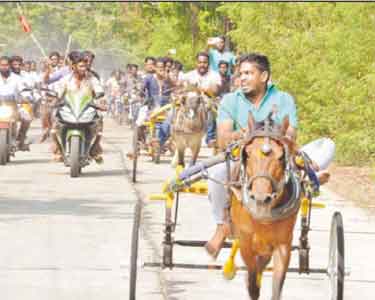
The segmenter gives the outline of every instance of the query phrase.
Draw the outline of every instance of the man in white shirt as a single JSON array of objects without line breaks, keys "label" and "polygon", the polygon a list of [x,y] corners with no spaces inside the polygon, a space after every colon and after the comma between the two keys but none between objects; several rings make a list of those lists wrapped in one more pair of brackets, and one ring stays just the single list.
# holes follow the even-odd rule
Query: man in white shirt
[{"label": "man in white shirt", "polygon": [[[88,63],[83,53],[81,53],[74,57],[72,62],[72,72],[61,79],[57,83],[56,91],[59,99],[62,99],[65,94],[79,94],[83,99],[85,97],[98,99],[104,96],[104,89],[98,79],[90,72],[88,72]],[[90,156],[98,163],[102,163],[103,161],[102,155],[103,151],[100,143],[103,129],[103,120],[101,118],[96,125],[89,129],[93,130],[92,135],[96,137],[93,145],[91,149]],[[52,132],[51,130],[54,146],[55,161],[61,161],[62,157],[57,138],[57,132],[64,126],[56,120]],[[106,110],[106,107],[102,104],[100,100],[93,100],[95,106],[100,110]]]},{"label": "man in white shirt", "polygon": [[19,110],[17,107],[17,101],[21,99],[20,92],[26,87],[25,82],[22,77],[11,71],[10,62],[10,58],[4,56],[0,58],[0,98],[4,99],[8,102],[14,102],[14,108],[19,114],[21,124],[18,132],[17,141],[19,150],[24,151],[29,149],[28,145],[25,144],[26,134],[32,120],[28,116],[27,111],[24,111],[22,105]]},{"label": "man in white shirt", "polygon": [[[209,57],[208,53],[204,52],[199,52],[196,57],[197,61],[196,69],[187,73],[183,76],[183,80],[186,84],[195,86],[200,89],[200,91],[212,98],[218,95],[219,89],[221,85],[221,79],[220,75],[216,72],[209,69]],[[216,143],[216,121],[214,115],[210,109],[208,118],[207,131],[206,142],[209,147],[213,147]]]},{"label": "man in white shirt", "polygon": [[10,61],[9,57],[3,56],[0,59],[0,96],[5,97],[10,96],[10,99],[13,98],[15,103],[20,91],[25,87],[23,82],[19,76],[12,72],[11,73],[10,66]]}]

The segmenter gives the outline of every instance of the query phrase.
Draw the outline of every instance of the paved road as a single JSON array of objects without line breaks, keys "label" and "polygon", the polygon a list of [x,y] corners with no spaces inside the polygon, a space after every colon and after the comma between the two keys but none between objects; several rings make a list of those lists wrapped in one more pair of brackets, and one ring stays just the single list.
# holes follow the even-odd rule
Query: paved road
[{"label": "paved road", "polygon": [[[108,135],[108,141],[105,145],[105,163],[100,166],[94,164],[84,169],[84,175],[80,178],[70,179],[67,167],[50,161],[49,145],[45,144],[32,144],[30,153],[18,153],[12,163],[0,169],[0,240],[2,241],[0,249],[0,287],[2,300],[27,299],[50,300],[101,299],[127,299],[128,291],[128,275],[130,236],[135,196],[124,172],[121,153],[114,143],[123,143],[121,129],[113,135]],[[158,271],[146,272],[147,286],[143,299],[161,299]],[[30,138],[36,141],[40,128],[32,128]]]},{"label": "paved road", "polygon": [[[78,179],[69,178],[68,170],[62,164],[51,163],[47,144],[33,144],[31,153],[19,153],[12,163],[0,169],[0,238],[2,242],[0,253],[0,287],[2,299],[36,299],[40,300],[63,299],[128,299],[130,237],[135,199],[134,187],[130,185],[124,165],[130,170],[129,162],[122,158],[130,146],[130,131],[125,127],[119,127],[110,120],[105,121],[105,163],[100,166],[94,164],[84,169],[84,175]],[[372,255],[375,249],[374,211],[358,209],[353,203],[327,191],[323,196],[328,205],[328,209],[314,212],[311,237],[313,266],[324,267],[327,263],[328,231],[331,213],[335,210],[343,211],[346,234],[346,261],[352,275],[346,279],[345,299],[372,300],[375,289],[375,265]],[[171,300],[200,299],[248,299],[245,290],[245,274],[241,273],[231,282],[223,281],[220,271],[182,270],[163,271],[144,267],[139,274],[137,299],[167,299]],[[151,192],[159,192],[162,181],[174,172],[169,165],[170,157],[165,157],[160,165],[152,165],[147,158],[142,157],[139,166],[139,182],[135,187],[146,203],[143,213],[140,250],[141,262],[159,261],[164,216],[163,203],[146,201],[145,196]],[[213,231],[214,227],[206,197],[183,195],[176,238],[182,239],[207,239]],[[303,276],[289,274],[284,289],[284,299],[327,299],[326,281],[323,276]],[[204,263],[211,263],[202,249],[175,248],[175,262]],[[261,299],[269,299],[270,277],[266,274]],[[31,132],[31,138],[35,140],[40,130],[36,125]],[[224,251],[219,258],[219,263],[224,261],[226,256]]]},{"label": "paved road", "polygon": [[[346,279],[345,292],[345,300],[353,299],[372,300],[375,290],[375,261],[372,255],[375,249],[375,212],[369,210],[365,211],[356,207],[354,203],[346,199],[341,198],[333,192],[324,190],[320,199],[327,202],[327,208],[323,210],[314,210],[312,218],[312,231],[309,236],[311,243],[311,268],[323,268],[327,267],[328,257],[329,229],[332,215],[335,210],[341,211],[344,217],[344,225],[346,233],[346,263],[352,274]],[[239,273],[233,281],[227,282],[221,277],[221,271],[207,270],[181,270],[162,270],[161,275],[164,290],[167,299],[179,300],[196,299],[248,299],[245,287],[246,273]],[[142,232],[147,232],[147,236],[142,237],[147,240],[151,240],[160,255],[160,244],[162,240],[164,213],[164,204],[160,202],[151,202],[147,200],[147,194],[160,191],[162,181],[174,173],[169,164],[170,158],[165,156],[160,165],[153,165],[148,157],[140,157],[138,181],[135,188],[141,193],[146,204],[143,222],[144,227]],[[209,204],[206,197],[194,195],[183,195],[181,203],[176,239],[199,240],[207,240],[214,231],[214,225],[211,217]],[[284,290],[284,299],[299,300],[328,299],[328,282],[325,275],[308,275],[288,274]],[[213,263],[201,248],[183,248],[176,246],[174,256],[176,263],[208,264]],[[271,274],[266,274],[263,283],[261,299],[270,299],[271,283]],[[228,255],[228,251],[223,251],[217,260],[219,264],[224,262]],[[297,253],[294,254],[290,267],[297,267]],[[295,236],[295,245],[299,236],[299,227],[297,224]],[[210,155],[208,149],[203,149],[203,154]],[[130,142],[124,148],[129,149]],[[238,256],[238,265],[242,264]],[[150,258],[143,257],[143,261]],[[129,133],[125,135],[130,137]]]}]

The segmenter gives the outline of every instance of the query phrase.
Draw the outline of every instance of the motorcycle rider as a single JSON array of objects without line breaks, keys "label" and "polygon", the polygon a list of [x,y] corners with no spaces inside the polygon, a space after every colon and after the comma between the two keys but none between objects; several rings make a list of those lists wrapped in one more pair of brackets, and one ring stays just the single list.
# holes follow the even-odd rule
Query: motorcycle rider
[{"label": "motorcycle rider", "polygon": [[59,64],[60,56],[59,52],[55,51],[54,51],[52,52],[51,52],[49,56],[50,64],[53,70],[56,71],[59,69]]},{"label": "motorcycle rider", "polygon": [[95,54],[91,51],[87,50],[83,52],[83,55],[87,61],[87,69],[89,73],[90,73],[100,81],[100,77],[98,73],[92,69],[92,65],[94,61],[95,57]]},{"label": "motorcycle rider", "polygon": [[[17,141],[17,146],[19,150],[24,151],[29,151],[29,146],[26,142],[27,133],[30,127],[33,117],[32,106],[27,103],[22,103],[25,105],[21,105],[18,110],[21,124],[18,132]],[[30,78],[26,72],[22,70],[23,58],[19,56],[15,55],[10,58],[10,66],[11,72],[18,76],[18,80],[22,81],[23,88],[33,88],[34,86],[33,80]],[[28,95],[28,103],[32,102],[32,96],[31,91]],[[26,100],[25,98],[21,100]]]},{"label": "motorcycle rider", "polygon": [[[67,65],[66,65],[59,69],[54,68],[55,62],[51,60],[45,61],[45,68],[40,77],[43,85],[51,90],[55,91],[59,81],[66,76],[72,73],[72,69],[71,62],[75,56],[80,55],[80,52],[76,51],[71,51],[67,58]],[[40,139],[40,143],[44,142],[49,136],[52,124],[54,122],[53,117],[53,110],[50,108],[55,105],[55,101],[53,101],[53,98],[47,98],[41,110],[41,115],[42,125],[43,131]]]},{"label": "motorcycle rider", "polygon": [[[104,95],[104,90],[99,81],[88,69],[88,61],[83,52],[71,57],[72,73],[64,77],[58,82],[58,86],[56,88],[58,94],[58,98],[62,99],[66,93],[75,93],[85,91],[92,93],[92,96],[96,99]],[[92,127],[92,136],[97,136],[91,149],[90,156],[98,163],[103,163],[102,152],[102,148],[100,143],[101,139],[103,124],[102,116],[95,126]],[[57,132],[62,128],[62,124],[56,120],[51,133],[54,146],[55,161],[62,161],[62,157],[61,150],[58,143],[57,136]],[[95,105],[99,110],[103,111],[107,109],[99,101],[95,101]]]},{"label": "motorcycle rider", "polygon": [[21,123],[17,138],[17,142],[19,150],[23,151],[30,150],[24,143],[26,135],[27,130],[30,124],[29,121],[24,119],[24,115],[18,113],[17,104],[17,100],[20,100],[20,92],[26,87],[24,82],[20,76],[13,72],[11,72],[10,63],[10,58],[6,56],[2,56],[0,59],[0,95],[2,98],[6,98],[8,103],[12,103],[13,108],[15,112],[20,119]]}]

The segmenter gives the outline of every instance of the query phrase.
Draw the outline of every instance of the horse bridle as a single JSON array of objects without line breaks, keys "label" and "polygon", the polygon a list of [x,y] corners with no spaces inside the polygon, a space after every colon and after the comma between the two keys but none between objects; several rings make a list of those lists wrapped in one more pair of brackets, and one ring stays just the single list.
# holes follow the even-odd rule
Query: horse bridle
[{"label": "horse bridle", "polygon": [[[254,181],[259,178],[264,178],[270,181],[272,186],[272,192],[271,197],[274,199],[281,197],[284,190],[285,185],[289,182],[291,175],[292,166],[291,165],[291,161],[289,158],[289,151],[288,147],[285,142],[283,142],[281,138],[282,136],[280,132],[274,131],[271,132],[267,130],[255,130],[246,140],[241,150],[240,161],[241,165],[240,174],[240,179],[242,183],[242,189],[243,201],[248,202],[250,201],[248,192],[251,188]],[[285,168],[284,172],[285,174],[282,180],[278,182],[268,173],[257,173],[249,178],[246,172],[246,163],[247,155],[245,150],[248,145],[257,137],[261,137],[265,138],[265,142],[262,147],[261,151],[265,155],[269,154],[272,150],[270,144],[270,139],[275,140],[283,146],[283,154],[282,158],[284,163]]]}]

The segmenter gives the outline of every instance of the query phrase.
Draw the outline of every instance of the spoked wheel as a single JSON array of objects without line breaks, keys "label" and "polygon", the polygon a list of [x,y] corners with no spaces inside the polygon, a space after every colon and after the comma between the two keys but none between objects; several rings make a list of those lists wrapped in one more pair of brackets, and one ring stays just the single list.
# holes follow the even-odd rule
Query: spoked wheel
[{"label": "spoked wheel", "polygon": [[173,211],[173,207],[165,207],[165,227],[164,231],[163,250],[162,264],[163,268],[167,268],[172,269],[173,267],[173,241],[174,243],[173,235],[176,227],[178,214],[179,204],[179,193],[176,193],[174,204],[174,214]]},{"label": "spoked wheel", "polygon": [[152,146],[151,153],[152,160],[155,164],[159,164],[160,162],[161,151],[160,142],[158,139],[154,139],[151,143],[151,148]]},{"label": "spoked wheel", "polygon": [[137,166],[138,152],[138,127],[136,126],[134,126],[133,130],[132,149],[133,162],[132,175],[132,182],[135,183],[136,181]]},{"label": "spoked wheel", "polygon": [[150,149],[152,161],[156,164],[160,164],[161,149],[159,137],[159,130],[158,126],[156,126],[154,132],[150,135],[151,137],[151,146],[152,148]]},{"label": "spoked wheel", "polygon": [[139,237],[139,233],[141,217],[142,208],[142,204],[139,200],[135,207],[134,218],[132,232],[131,246],[130,267],[130,275],[129,296],[129,300],[135,300],[136,298],[136,285],[137,277],[138,257]]},{"label": "spoked wheel", "polygon": [[329,300],[343,300],[344,288],[345,264],[344,257],[344,233],[342,216],[339,212],[335,212],[332,218],[331,224],[330,235],[330,239],[329,252],[327,273],[329,281]]},{"label": "spoked wheel", "polygon": [[161,163],[160,162],[161,152],[161,148],[159,143],[157,143],[154,151],[154,162],[157,164]]},{"label": "spoked wheel", "polygon": [[163,268],[167,267],[171,269],[172,269],[173,259],[173,253],[172,234],[173,230],[172,215],[172,209],[167,207],[166,206],[165,213],[166,213],[165,218],[165,228],[164,232],[163,251]]}]

